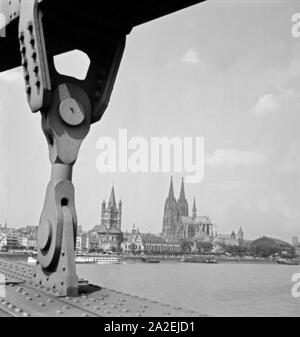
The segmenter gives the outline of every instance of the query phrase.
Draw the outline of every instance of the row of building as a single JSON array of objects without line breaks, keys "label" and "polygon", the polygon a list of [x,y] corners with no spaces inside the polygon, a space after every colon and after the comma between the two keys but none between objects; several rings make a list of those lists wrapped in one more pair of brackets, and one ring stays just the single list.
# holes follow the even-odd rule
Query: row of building
[{"label": "row of building", "polygon": [[[183,242],[188,242],[190,246],[195,248],[201,243],[209,243],[212,252],[223,253],[225,247],[259,248],[261,246],[278,247],[290,252],[292,246],[279,240],[263,237],[258,239],[253,242],[245,239],[241,226],[237,232],[233,231],[229,234],[223,234],[217,233],[216,229],[209,216],[197,214],[196,200],[193,201],[192,214],[189,214],[189,209],[188,202],[185,196],[185,190],[184,181],[182,180],[179,198],[175,199],[173,184],[173,180],[171,177],[169,192],[165,202],[161,234],[142,233],[134,224],[130,232],[122,232],[122,201],[116,202],[114,187],[112,187],[111,193],[107,203],[104,199],[101,208],[100,224],[95,226],[88,232],[83,232],[82,227],[79,225],[76,241],[76,252],[99,251],[118,251],[126,253],[134,253],[138,252],[149,253],[179,253],[182,249]],[[16,230],[0,226],[0,250],[4,247],[12,248],[37,249],[37,227],[33,226],[29,226]],[[300,248],[300,244],[295,240],[294,245]]]},{"label": "row of building", "polygon": [[0,223],[0,250],[9,249],[22,249],[35,250],[37,247],[37,234],[38,226],[29,226],[22,228],[18,229],[8,228],[7,225],[3,226],[2,227]]},{"label": "row of building", "polygon": [[[97,251],[123,251],[124,253],[135,252],[143,252],[147,253],[160,252],[180,252],[183,240],[213,242],[217,251],[219,245],[244,245],[243,233],[241,228],[236,235],[234,231],[229,235],[217,234],[208,216],[197,216],[197,212],[195,198],[191,217],[189,216],[188,205],[185,195],[184,182],[182,181],[180,196],[177,201],[174,196],[173,181],[171,180],[169,194],[165,204],[165,208],[163,220],[162,234],[143,233],[134,225],[130,232],[122,232],[122,201],[116,202],[115,192],[113,186],[108,201],[103,200],[101,208],[100,224],[95,226],[88,232],[83,232],[82,227],[79,226],[76,241],[76,252]],[[4,247],[12,248],[37,249],[37,227],[33,226],[28,226],[19,230],[9,229],[5,226],[0,228],[0,250]]]}]

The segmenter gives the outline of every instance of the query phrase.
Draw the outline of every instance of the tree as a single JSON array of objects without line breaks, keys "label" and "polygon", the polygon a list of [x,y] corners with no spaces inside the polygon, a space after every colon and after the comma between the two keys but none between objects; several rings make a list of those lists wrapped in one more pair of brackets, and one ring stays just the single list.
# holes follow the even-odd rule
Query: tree
[{"label": "tree", "polygon": [[189,252],[191,251],[192,243],[191,241],[187,240],[183,240],[181,243],[181,251],[187,253],[185,252]]},{"label": "tree", "polygon": [[213,249],[213,244],[209,242],[205,242],[199,241],[196,243],[196,246],[198,253],[203,254],[211,253],[212,247]]},{"label": "tree", "polygon": [[239,246],[235,246],[227,245],[229,246],[225,246],[225,251],[230,254],[234,255],[238,255],[241,256],[246,254],[247,253],[247,249],[248,248]]}]

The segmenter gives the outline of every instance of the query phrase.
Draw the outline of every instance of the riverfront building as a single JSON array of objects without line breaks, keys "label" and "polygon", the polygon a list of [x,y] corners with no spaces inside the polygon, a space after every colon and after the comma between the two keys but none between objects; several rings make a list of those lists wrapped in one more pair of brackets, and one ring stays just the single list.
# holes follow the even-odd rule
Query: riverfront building
[{"label": "riverfront building", "polygon": [[296,254],[295,253],[295,248],[290,244],[284,241],[277,239],[264,236],[260,238],[255,240],[251,243],[251,248],[253,252],[253,253],[258,254],[262,254],[262,255],[267,253],[274,254],[276,253],[284,256],[285,255],[287,256]]},{"label": "riverfront building", "polygon": [[133,225],[131,233],[125,233],[124,241],[121,245],[122,251],[125,253],[142,253],[151,254],[156,253],[154,254],[161,253],[161,254],[168,253],[176,253],[180,252],[181,248],[181,243],[177,240],[167,240],[161,236],[149,233],[141,233],[140,230]]}]

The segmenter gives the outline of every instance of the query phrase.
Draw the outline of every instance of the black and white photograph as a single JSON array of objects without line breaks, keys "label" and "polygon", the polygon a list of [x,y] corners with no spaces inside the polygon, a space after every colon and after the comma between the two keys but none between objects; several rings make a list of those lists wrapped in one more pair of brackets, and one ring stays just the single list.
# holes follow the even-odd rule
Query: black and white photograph
[{"label": "black and white photograph", "polygon": [[105,318],[106,322],[98,326],[99,333],[118,333],[125,336],[146,333],[199,333],[197,322],[215,317],[300,317],[300,0],[0,0],[0,319],[48,317]]}]

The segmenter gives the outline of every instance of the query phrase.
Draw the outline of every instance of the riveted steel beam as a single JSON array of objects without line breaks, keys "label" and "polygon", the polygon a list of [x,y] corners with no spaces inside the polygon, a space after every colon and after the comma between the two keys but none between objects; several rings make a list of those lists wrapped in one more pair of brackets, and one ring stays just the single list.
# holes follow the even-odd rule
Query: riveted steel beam
[{"label": "riveted steel beam", "polygon": [[59,292],[41,285],[37,286],[31,280],[32,267],[25,264],[7,261],[0,259],[0,272],[9,277],[14,276],[17,282],[7,282],[5,298],[0,299],[0,308],[6,313],[18,317],[39,317],[43,316],[54,317],[195,317],[204,316],[194,311],[166,304],[114,290],[89,284],[79,285],[79,294],[75,297],[68,297]]}]

